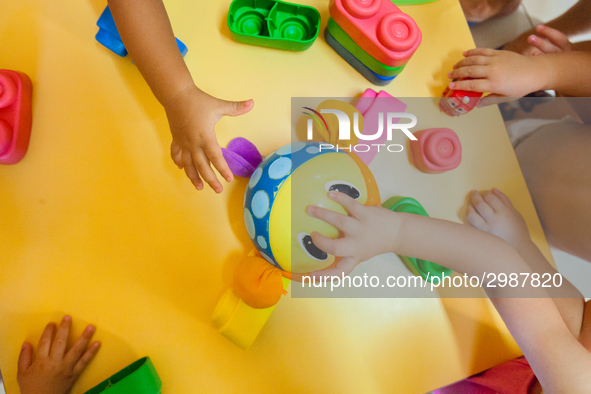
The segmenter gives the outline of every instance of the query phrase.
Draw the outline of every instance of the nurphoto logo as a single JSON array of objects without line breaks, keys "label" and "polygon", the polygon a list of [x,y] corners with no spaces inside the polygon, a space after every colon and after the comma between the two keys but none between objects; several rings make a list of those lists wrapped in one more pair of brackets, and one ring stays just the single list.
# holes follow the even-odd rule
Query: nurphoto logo
[{"label": "nurphoto logo", "polygon": [[[363,133],[359,129],[359,113],[354,113],[353,117],[352,128],[350,117],[345,112],[335,109],[321,109],[320,112],[308,107],[302,107],[310,112],[303,112],[311,117],[307,122],[307,140],[313,140],[313,126],[315,121],[322,129],[328,130],[328,124],[322,114],[328,114],[336,116],[338,121],[338,141],[341,142],[351,139],[351,128],[360,141],[375,141],[380,139],[385,131],[387,141],[391,141],[395,130],[401,131],[411,140],[417,140],[410,130],[417,124],[417,120],[416,116],[410,113],[388,112],[389,113],[378,112],[378,130],[373,134]],[[404,150],[403,146],[399,144],[370,143],[358,143],[355,145],[345,145],[322,143],[319,148],[327,150],[347,150],[357,152],[368,152],[372,147],[376,147],[379,153],[381,146],[390,152],[400,152]],[[407,119],[411,121],[407,123],[398,123],[403,119]]]}]

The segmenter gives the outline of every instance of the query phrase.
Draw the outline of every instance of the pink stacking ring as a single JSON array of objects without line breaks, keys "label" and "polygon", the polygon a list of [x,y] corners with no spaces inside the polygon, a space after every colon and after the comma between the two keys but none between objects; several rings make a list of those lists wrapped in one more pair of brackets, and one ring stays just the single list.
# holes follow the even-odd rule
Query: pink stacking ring
[{"label": "pink stacking ring", "polygon": [[12,139],[12,134],[13,132],[11,128],[6,121],[0,119],[0,155],[4,153],[9,147],[11,143]]},{"label": "pink stacking ring", "polygon": [[436,128],[419,131],[414,134],[418,139],[418,141],[411,141],[411,147],[412,153],[416,167],[421,171],[427,173],[439,173],[455,169],[461,163],[462,157],[462,150],[460,141],[457,135],[453,130],[446,128]]},{"label": "pink stacking ring", "polygon": [[0,72],[0,108],[6,107],[14,103],[17,95],[17,86],[14,80],[10,76]]},{"label": "pink stacking ring", "polygon": [[380,10],[383,0],[343,0],[343,5],[349,14],[354,17],[360,19],[366,19],[370,18],[376,14]]},{"label": "pink stacking ring", "polygon": [[403,52],[409,50],[416,44],[419,39],[419,29],[414,20],[409,16],[401,12],[389,14],[383,17],[378,27],[377,36],[381,44],[392,51]]},{"label": "pink stacking ring", "polygon": [[430,134],[424,143],[423,150],[426,158],[432,163],[439,167],[445,168],[443,167],[457,166],[457,165],[461,159],[461,146],[457,135],[449,129],[443,129],[437,133]]}]

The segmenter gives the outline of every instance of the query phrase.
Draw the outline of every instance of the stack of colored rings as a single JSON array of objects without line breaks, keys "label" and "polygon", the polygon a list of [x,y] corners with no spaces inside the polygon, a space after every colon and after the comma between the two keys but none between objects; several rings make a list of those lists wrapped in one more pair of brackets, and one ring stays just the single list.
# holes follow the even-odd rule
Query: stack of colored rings
[{"label": "stack of colored rings", "polygon": [[420,44],[422,38],[421,31],[411,17],[403,13],[389,0],[331,0],[329,7],[330,16],[325,33],[325,37],[329,45],[345,60],[373,84],[381,86],[389,84],[404,68]]}]

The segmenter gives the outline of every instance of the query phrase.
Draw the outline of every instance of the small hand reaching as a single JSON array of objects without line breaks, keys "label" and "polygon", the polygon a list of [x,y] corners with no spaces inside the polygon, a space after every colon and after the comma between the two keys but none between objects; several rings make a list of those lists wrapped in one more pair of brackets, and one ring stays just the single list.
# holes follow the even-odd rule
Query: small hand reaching
[{"label": "small hand reaching", "polygon": [[224,116],[237,116],[247,113],[252,109],[254,104],[252,100],[237,102],[226,101],[215,98],[200,90],[195,85],[191,85],[180,92],[164,105],[173,138],[171,145],[171,157],[179,169],[183,169],[197,190],[202,190],[204,186],[203,181],[207,182],[216,193],[221,193],[223,188],[212,168],[210,162],[228,183],[232,180],[233,176],[223,156],[215,134],[215,124]]},{"label": "small hand reaching", "polygon": [[516,53],[485,48],[477,48],[464,52],[465,58],[456,64],[447,76],[452,79],[466,79],[452,82],[448,85],[450,89],[492,93],[488,97],[521,97],[525,95],[544,88],[547,71],[536,57],[524,56]]},{"label": "small hand reaching", "polygon": [[536,34],[530,35],[526,40],[535,48],[532,52],[533,56],[551,53],[556,53],[572,51],[572,44],[566,35],[555,29],[542,25],[538,25],[535,29]]},{"label": "small hand reaching", "polygon": [[22,394],[67,394],[82,373],[97,353],[100,347],[100,342],[95,342],[88,346],[96,328],[91,325],[87,327],[71,349],[67,351],[67,344],[71,323],[71,316],[66,316],[62,319],[56,334],[56,325],[52,321],[46,326],[40,338],[36,355],[33,354],[33,346],[27,342],[23,343],[18,362],[18,369],[17,380]]}]

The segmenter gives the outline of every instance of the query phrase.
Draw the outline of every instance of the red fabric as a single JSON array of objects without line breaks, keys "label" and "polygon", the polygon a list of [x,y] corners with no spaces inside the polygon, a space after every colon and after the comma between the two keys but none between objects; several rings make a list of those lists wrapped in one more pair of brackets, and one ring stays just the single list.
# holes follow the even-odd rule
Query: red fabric
[{"label": "red fabric", "polygon": [[517,359],[508,361],[479,374],[470,377],[464,380],[438,390],[434,391],[434,394],[526,394],[535,377],[534,373],[524,356]]}]

